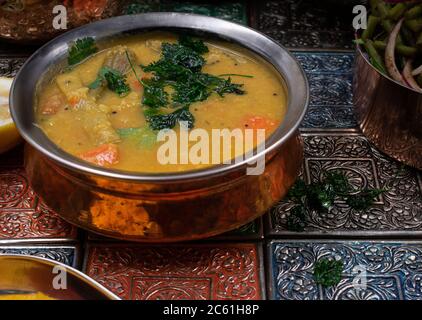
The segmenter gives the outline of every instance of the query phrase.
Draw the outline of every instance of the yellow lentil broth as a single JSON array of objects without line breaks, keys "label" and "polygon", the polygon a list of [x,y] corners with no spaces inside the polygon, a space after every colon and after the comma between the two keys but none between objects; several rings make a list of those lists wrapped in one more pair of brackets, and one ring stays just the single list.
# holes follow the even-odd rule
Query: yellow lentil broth
[{"label": "yellow lentil broth", "polygon": [[[126,97],[121,97],[106,88],[99,97],[92,101],[93,108],[72,108],[72,99],[76,96],[80,99],[89,99],[88,85],[94,81],[109,52],[120,48],[131,50],[135,56],[135,69],[139,77],[146,75],[138,65],[146,65],[160,58],[161,42],[177,42],[177,36],[163,33],[152,33],[110,40],[106,44],[103,49],[71,69],[64,71],[55,77],[38,92],[36,107],[37,123],[51,140],[67,152],[76,156],[90,151],[102,144],[101,140],[93,139],[89,131],[98,126],[103,126],[102,121],[108,122],[114,130],[125,128],[149,127],[142,111],[141,101],[143,92],[142,85],[136,88],[137,78],[132,70],[126,74],[127,83],[131,86],[132,90]],[[215,41],[204,41],[210,51],[202,56],[207,60],[202,72],[214,75],[229,74],[253,75],[252,78],[231,76],[232,82],[243,84],[244,95],[227,94],[223,97],[213,93],[206,101],[193,103],[189,109],[195,118],[194,128],[203,128],[211,135],[211,129],[244,129],[248,127],[247,120],[252,117],[259,117],[275,125],[266,128],[266,137],[270,136],[281,122],[285,114],[287,98],[281,78],[272,66],[256,55],[237,45]],[[161,165],[157,159],[157,152],[161,142],[155,142],[152,146],[142,147],[136,139],[122,138],[116,142],[119,158],[118,162],[107,167],[121,170],[147,173],[184,171],[205,168],[213,164],[177,164]],[[60,98],[53,113],[45,112],[45,106],[58,98]],[[232,156],[240,156],[233,150]],[[179,132],[178,124],[174,129]]]}]

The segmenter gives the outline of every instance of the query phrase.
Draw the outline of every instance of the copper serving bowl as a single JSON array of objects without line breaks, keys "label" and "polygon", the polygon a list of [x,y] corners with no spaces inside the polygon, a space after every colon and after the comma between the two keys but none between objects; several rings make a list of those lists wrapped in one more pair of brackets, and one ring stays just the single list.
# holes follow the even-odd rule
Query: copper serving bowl
[{"label": "copper serving bowl", "polygon": [[371,64],[360,48],[358,46],[356,54],[353,82],[353,98],[357,120],[363,132],[368,139],[383,152],[399,161],[418,169],[422,169],[422,94],[401,84],[394,80],[382,74],[375,68]]},{"label": "copper serving bowl", "polygon": [[10,296],[20,296],[22,300],[25,295],[28,300],[31,296],[35,299],[77,300],[121,300],[117,296],[112,293],[89,277],[77,270],[61,263],[48,259],[39,257],[20,255],[0,255],[0,299],[5,298],[10,299]]},{"label": "copper serving bowl", "polygon": [[[234,229],[253,220],[262,214],[284,195],[295,180],[302,163],[303,147],[297,130],[307,108],[309,91],[304,73],[298,63],[287,50],[264,35],[244,26],[214,18],[191,14],[173,13],[151,13],[145,14],[117,17],[87,25],[69,32],[55,39],[37,51],[20,70],[11,89],[11,103],[12,115],[20,132],[28,143],[25,154],[25,166],[32,186],[43,199],[66,220],[81,227],[106,236],[135,241],[156,242],[190,240],[208,237]],[[261,56],[273,65],[282,77],[288,97],[286,116],[273,135],[267,141],[265,150],[246,160],[228,165],[215,166],[202,170],[170,174],[146,174],[120,171],[101,168],[91,165],[68,154],[54,145],[34,123],[34,100],[37,86],[49,79],[49,69],[65,60],[69,42],[78,38],[92,36],[99,40],[127,33],[140,33],[153,30],[182,31],[205,37],[215,37],[240,44]],[[265,156],[266,167],[262,175],[246,175],[247,162]]]}]

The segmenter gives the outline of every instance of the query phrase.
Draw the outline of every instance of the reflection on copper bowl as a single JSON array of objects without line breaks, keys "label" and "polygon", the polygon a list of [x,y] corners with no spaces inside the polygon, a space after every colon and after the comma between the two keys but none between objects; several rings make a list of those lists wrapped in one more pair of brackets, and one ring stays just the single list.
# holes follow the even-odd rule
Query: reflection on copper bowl
[{"label": "reflection on copper bowl", "polygon": [[[249,28],[219,19],[196,15],[176,13],[152,13],[114,18],[94,23],[69,32],[55,39],[40,49],[30,58],[17,75],[11,93],[12,115],[20,132],[29,144],[25,153],[25,166],[33,188],[45,201],[65,219],[79,226],[106,236],[135,241],[152,242],[191,240],[212,236],[241,226],[261,215],[285,194],[296,178],[302,164],[303,148],[298,132],[298,127],[307,108],[309,89],[303,70],[289,52],[269,38]],[[282,77],[288,98],[285,118],[275,132],[267,141],[265,150],[255,155],[254,159],[265,157],[266,166],[263,175],[246,175],[247,160],[227,165],[216,166],[201,170],[170,174],[146,174],[132,173],[95,167],[66,153],[53,144],[34,123],[33,101],[36,87],[46,78],[46,71],[65,59],[69,42],[79,37],[94,36],[97,40],[125,33],[138,33],[152,30],[185,31],[205,37],[215,37],[238,43],[261,56],[272,64]]]},{"label": "reflection on copper bowl", "polygon": [[359,47],[356,54],[353,83],[353,97],[357,120],[365,136],[376,146],[385,153],[399,161],[418,169],[422,169],[422,94],[415,91],[389,78],[382,74],[372,66]]}]

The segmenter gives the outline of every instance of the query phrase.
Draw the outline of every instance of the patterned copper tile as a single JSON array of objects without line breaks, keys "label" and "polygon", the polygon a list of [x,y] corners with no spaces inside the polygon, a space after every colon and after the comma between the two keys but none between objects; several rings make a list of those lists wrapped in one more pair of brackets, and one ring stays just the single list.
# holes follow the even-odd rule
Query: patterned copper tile
[{"label": "patterned copper tile", "polygon": [[92,244],[87,248],[84,269],[87,274],[122,298],[127,299],[147,300],[168,299],[190,299],[203,300],[207,299],[228,300],[234,300],[264,299],[264,284],[262,276],[262,264],[261,246],[252,243],[234,244],[225,243],[217,245],[209,244],[169,245],[157,246],[149,245],[114,244]]},{"label": "patterned copper tile", "polygon": [[25,173],[23,167],[2,167],[0,161],[0,243],[26,241],[32,241],[43,242],[55,240],[60,241],[75,240],[77,236],[77,229],[60,218],[45,205],[34,193],[29,184]]},{"label": "patterned copper tile", "polygon": [[[277,300],[422,300],[422,242],[364,241],[349,242],[341,241],[272,241],[268,246],[269,267],[268,278],[270,283],[269,298]],[[322,257],[330,257],[343,260],[344,268],[341,281],[334,287],[326,288],[316,284],[313,278],[313,271],[315,262]]]},{"label": "patterned copper tile", "polygon": [[42,246],[38,245],[26,245],[0,246],[0,254],[13,254],[28,255],[51,259],[68,265],[74,267],[78,267],[79,259],[78,255],[79,253],[78,247],[74,246],[66,246],[50,245],[51,244]]},{"label": "patterned copper tile", "polygon": [[[339,236],[348,237],[361,236],[376,237],[395,236],[422,236],[422,194],[419,172],[404,166],[382,154],[371,145],[364,136],[358,133],[338,132],[302,132],[305,147],[304,178],[306,182],[317,181],[324,171],[339,170],[345,173],[355,188],[384,188],[388,190],[382,194],[371,208],[363,212],[354,210],[344,203],[339,201],[331,211],[325,214],[313,213],[308,216],[304,233],[308,236]],[[283,200],[272,208],[268,223],[269,227],[269,234],[287,236],[299,233],[287,231],[286,223],[292,204]]]},{"label": "patterned copper tile", "polygon": [[295,48],[345,49],[353,47],[352,41],[353,37],[352,21],[354,17],[352,11],[353,6],[363,2],[358,0],[327,0],[323,1],[305,0],[298,1],[292,0],[280,1],[267,0],[257,2],[257,25],[258,29],[277,40],[285,46]]}]

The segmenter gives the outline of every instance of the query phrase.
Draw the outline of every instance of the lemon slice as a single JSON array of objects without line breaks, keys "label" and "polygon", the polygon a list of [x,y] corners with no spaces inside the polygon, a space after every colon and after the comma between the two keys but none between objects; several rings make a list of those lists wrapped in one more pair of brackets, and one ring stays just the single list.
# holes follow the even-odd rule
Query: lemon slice
[{"label": "lemon slice", "polygon": [[21,140],[20,136],[14,124],[10,114],[9,105],[9,93],[10,89],[13,79],[10,78],[0,77],[0,153],[7,151],[17,145]]}]

